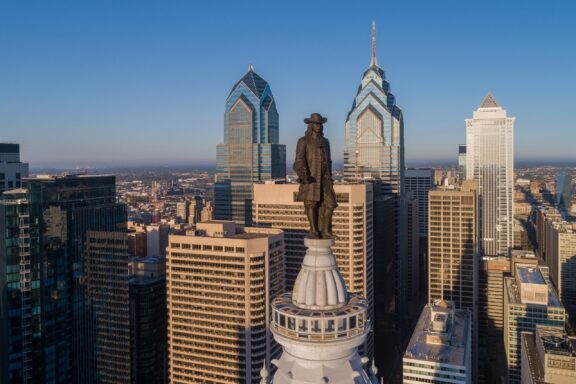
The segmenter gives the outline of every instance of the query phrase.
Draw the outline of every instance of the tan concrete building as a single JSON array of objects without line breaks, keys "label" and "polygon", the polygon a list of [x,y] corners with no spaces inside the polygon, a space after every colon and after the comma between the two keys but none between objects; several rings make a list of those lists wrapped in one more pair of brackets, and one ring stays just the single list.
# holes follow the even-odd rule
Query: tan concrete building
[{"label": "tan concrete building", "polygon": [[570,313],[576,313],[576,224],[562,221],[547,221],[546,226],[546,249],[547,263],[550,269],[550,279],[558,293],[559,298]]},{"label": "tan concrete building", "polygon": [[[429,239],[428,250],[429,260],[428,264],[429,278],[429,302],[436,300],[453,301],[457,309],[468,309],[474,312],[478,308],[475,304],[477,292],[478,260],[478,226],[477,195],[475,190],[469,185],[461,190],[434,190],[429,193]],[[473,312],[473,318],[477,318]]]},{"label": "tan concrete building", "polygon": [[547,284],[539,268],[535,266],[515,264],[514,277],[506,277],[504,281],[504,343],[506,352],[509,384],[521,384],[521,338],[522,332],[534,332],[538,323],[563,327],[565,320],[565,310],[550,284]]},{"label": "tan concrete building", "polygon": [[535,333],[527,332],[522,333],[522,344],[521,348],[522,364],[522,384],[572,384],[576,382],[576,338],[572,338],[568,337],[563,327],[556,327],[541,325],[536,325]]},{"label": "tan concrete building", "polygon": [[504,277],[510,274],[510,258],[503,257],[484,257],[480,265],[479,276],[478,300],[479,304],[478,313],[479,368],[478,377],[480,383],[486,383],[499,382],[499,378],[505,375],[506,371],[505,356],[503,340],[503,307]]},{"label": "tan concrete building", "polygon": [[[370,318],[374,318],[373,302],[373,258],[372,183],[358,184],[335,184],[334,187],[338,204],[333,216],[333,231],[336,236],[335,243],[332,249],[337,261],[338,267],[350,292],[360,294],[368,299],[370,304],[369,313]],[[267,183],[254,185],[254,194],[252,219],[255,226],[278,228],[284,231],[286,247],[286,290],[292,289],[306,251],[303,238],[308,234],[309,225],[303,209],[303,203],[296,199],[299,184],[283,184]],[[373,353],[373,333],[369,333],[366,354],[371,357]]]},{"label": "tan concrete building", "polygon": [[209,221],[198,223],[194,235],[178,236],[171,234],[167,251],[167,285],[169,381],[174,384],[193,383],[255,383],[259,381],[259,373],[265,360],[269,367],[270,359],[279,357],[281,350],[274,341],[268,328],[271,310],[270,305],[271,299],[285,292],[284,279],[284,236],[281,230],[266,228],[239,228],[231,221]]}]

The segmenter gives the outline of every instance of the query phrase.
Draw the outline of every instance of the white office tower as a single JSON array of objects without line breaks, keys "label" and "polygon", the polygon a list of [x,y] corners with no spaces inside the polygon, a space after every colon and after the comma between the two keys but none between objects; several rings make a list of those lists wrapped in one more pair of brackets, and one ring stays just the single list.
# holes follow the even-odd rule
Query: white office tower
[{"label": "white office tower", "polygon": [[[276,340],[283,348],[283,354],[279,360],[271,360],[277,368],[272,384],[316,384],[320,383],[341,384],[377,384],[374,367],[367,369],[368,358],[361,358],[356,349],[365,342],[371,323],[368,318],[368,301],[362,297],[348,292],[331,250],[333,239],[306,239],[305,244],[308,249],[302,263],[302,268],[296,280],[292,293],[286,293],[274,299],[272,305],[273,318],[270,327]],[[262,371],[262,383],[267,383],[267,371],[264,367]]]},{"label": "white office tower", "polygon": [[513,194],[514,190],[513,141],[513,129],[515,118],[507,116],[506,112],[496,101],[492,94],[488,93],[477,110],[473,112],[473,119],[465,119],[467,128],[466,143],[466,180],[478,180],[479,188],[480,210],[480,228],[481,243],[483,254],[491,256],[506,255],[513,244]]}]

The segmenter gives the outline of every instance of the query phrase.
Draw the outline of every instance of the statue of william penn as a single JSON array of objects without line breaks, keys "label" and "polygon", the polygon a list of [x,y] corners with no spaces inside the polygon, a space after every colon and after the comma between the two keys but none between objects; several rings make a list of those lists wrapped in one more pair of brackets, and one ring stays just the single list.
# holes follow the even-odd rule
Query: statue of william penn
[{"label": "statue of william penn", "polygon": [[303,201],[310,228],[308,238],[317,239],[333,239],[332,228],[332,216],[337,204],[333,187],[331,155],[329,141],[323,136],[323,125],[328,120],[319,113],[314,113],[303,121],[308,125],[305,135],[298,140],[295,159],[293,168],[298,176],[299,187],[298,200]]}]

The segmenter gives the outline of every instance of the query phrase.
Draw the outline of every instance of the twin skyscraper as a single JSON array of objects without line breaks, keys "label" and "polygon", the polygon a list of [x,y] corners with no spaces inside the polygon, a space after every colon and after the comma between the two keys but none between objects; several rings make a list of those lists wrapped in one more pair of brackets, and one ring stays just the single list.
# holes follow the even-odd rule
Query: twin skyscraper
[{"label": "twin skyscraper", "polygon": [[[269,180],[284,179],[286,175],[286,146],[279,143],[279,117],[269,84],[255,72],[251,64],[248,71],[233,87],[227,99],[224,120],[224,143],[217,146],[217,167],[215,183],[215,218],[233,220],[238,223],[252,225],[252,184]],[[402,111],[395,103],[395,97],[390,91],[390,85],[385,79],[384,72],[378,65],[376,55],[376,29],[373,23],[372,34],[372,54],[369,68],[365,72],[345,124],[344,173],[346,180],[359,180],[364,179],[381,180],[380,189],[382,193],[401,194],[403,190],[404,147]]]}]

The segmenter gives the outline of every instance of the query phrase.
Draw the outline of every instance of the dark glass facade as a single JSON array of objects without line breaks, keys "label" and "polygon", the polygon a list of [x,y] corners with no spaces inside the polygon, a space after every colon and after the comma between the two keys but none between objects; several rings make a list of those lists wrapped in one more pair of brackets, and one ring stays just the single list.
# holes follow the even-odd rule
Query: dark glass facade
[{"label": "dark glass facade", "polygon": [[250,68],[247,74],[234,86],[227,99],[224,120],[224,143],[217,146],[217,166],[214,193],[215,208],[214,219],[233,220],[239,224],[252,225],[252,183],[261,181],[286,178],[286,150],[284,145],[279,144],[279,119],[275,102],[268,83]]},{"label": "dark glass facade", "polygon": [[[83,255],[87,232],[91,230],[114,231],[125,231],[127,217],[126,206],[116,203],[115,176],[63,176],[24,179],[22,190],[6,192],[3,197],[0,221],[5,228],[10,227],[10,236],[1,236],[3,244],[0,250],[0,263],[7,268],[10,262],[10,280],[19,279],[11,282],[13,297],[23,296],[26,300],[8,302],[2,301],[2,305],[9,305],[14,313],[21,312],[21,336],[15,334],[8,338],[0,357],[4,360],[6,351],[22,350],[17,354],[12,354],[8,362],[2,361],[0,366],[8,365],[10,374],[16,375],[17,370],[24,380],[12,382],[49,383],[94,383],[94,350],[89,313],[86,309],[85,270]],[[13,262],[17,259],[22,260],[17,267]],[[7,283],[2,282],[3,293]]]}]

